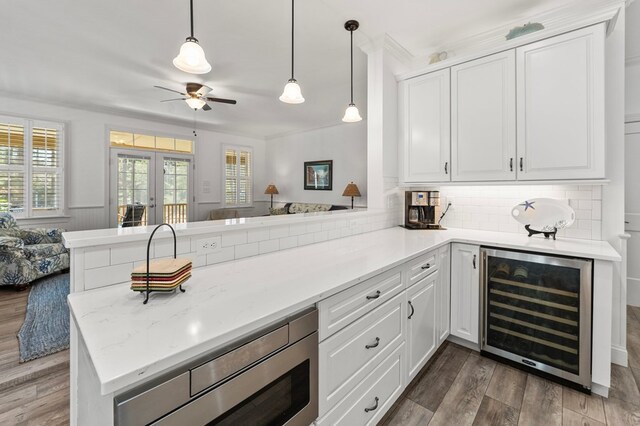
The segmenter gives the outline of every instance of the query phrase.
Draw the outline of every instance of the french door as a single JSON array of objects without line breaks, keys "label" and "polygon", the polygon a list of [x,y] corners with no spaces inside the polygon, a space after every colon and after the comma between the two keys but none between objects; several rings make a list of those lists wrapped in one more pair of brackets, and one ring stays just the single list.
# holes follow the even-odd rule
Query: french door
[{"label": "french door", "polygon": [[193,212],[193,156],[169,153],[111,149],[110,162],[110,227],[144,226],[165,223],[182,223],[192,220]]}]

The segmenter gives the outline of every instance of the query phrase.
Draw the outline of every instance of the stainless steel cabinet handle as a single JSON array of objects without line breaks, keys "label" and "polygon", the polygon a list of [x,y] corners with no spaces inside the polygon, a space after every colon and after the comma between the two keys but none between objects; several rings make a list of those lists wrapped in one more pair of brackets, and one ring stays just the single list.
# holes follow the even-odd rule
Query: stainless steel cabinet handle
[{"label": "stainless steel cabinet handle", "polygon": [[448,174],[448,162],[445,162],[444,168],[445,174]]},{"label": "stainless steel cabinet handle", "polygon": [[380,291],[376,291],[375,295],[371,296],[366,296],[367,301],[368,300],[371,300],[376,299],[380,297],[381,293]]},{"label": "stainless steel cabinet handle", "polygon": [[474,253],[473,260],[473,268],[476,269],[477,269],[476,266],[476,256]]},{"label": "stainless steel cabinet handle", "polygon": [[513,172],[513,158],[510,158],[510,171]]},{"label": "stainless steel cabinet handle", "polygon": [[415,312],[415,310],[413,306],[411,301],[408,301],[408,303],[411,309],[411,312],[409,316],[408,315],[408,319],[411,319]]},{"label": "stainless steel cabinet handle", "polygon": [[420,268],[423,270],[425,270],[430,268],[432,266],[428,263]]},{"label": "stainless steel cabinet handle", "polygon": [[378,346],[380,342],[380,338],[378,337],[376,337],[375,342],[374,344],[368,345],[365,346],[366,349],[370,349],[374,348]]},{"label": "stainless steel cabinet handle", "polygon": [[520,170],[522,173],[523,169],[523,157],[520,157]]},{"label": "stainless steel cabinet handle", "polygon": [[369,408],[365,408],[364,411],[368,413],[369,412],[376,410],[378,408],[379,398],[377,397],[375,397],[375,404],[374,406]]}]

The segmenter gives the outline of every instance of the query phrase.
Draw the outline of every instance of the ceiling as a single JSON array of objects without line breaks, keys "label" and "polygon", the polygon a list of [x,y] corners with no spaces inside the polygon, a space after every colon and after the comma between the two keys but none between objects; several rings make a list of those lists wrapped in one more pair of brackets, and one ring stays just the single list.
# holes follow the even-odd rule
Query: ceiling
[{"label": "ceiling", "polygon": [[[67,0],[49,1],[25,0],[3,0],[3,22],[0,26],[0,48],[5,59],[0,63],[0,93],[91,108],[106,107],[131,114],[150,114],[161,119],[170,118],[193,122],[194,114],[183,102],[159,103],[174,96],[153,87],[159,85],[182,90],[185,83],[192,81],[206,84],[213,88],[211,96],[238,99],[238,105],[212,104],[212,112],[197,111],[194,115],[200,125],[226,132],[265,137],[339,124],[349,99],[349,37],[343,26],[345,19],[356,18],[362,23],[355,42],[361,43],[387,33],[416,57],[428,55],[439,46],[515,21],[528,22],[528,17],[576,0],[297,0],[296,5],[296,78],[301,85],[306,102],[300,105],[286,105],[277,100],[290,73],[290,0],[195,0],[195,33],[213,68],[207,75],[195,76],[178,71],[171,62],[189,31],[188,0],[166,0],[141,1]],[[355,48],[355,102],[366,119],[366,55]]]}]

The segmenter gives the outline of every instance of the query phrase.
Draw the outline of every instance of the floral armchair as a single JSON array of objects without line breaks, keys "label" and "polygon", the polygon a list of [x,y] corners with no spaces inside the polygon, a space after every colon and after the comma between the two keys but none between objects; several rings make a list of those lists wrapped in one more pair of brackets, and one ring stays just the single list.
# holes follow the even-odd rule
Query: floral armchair
[{"label": "floral armchair", "polygon": [[69,253],[62,243],[62,229],[45,229],[41,228],[29,229],[23,229],[18,227],[14,217],[8,213],[0,213],[0,285],[25,286],[38,278],[69,268]]}]

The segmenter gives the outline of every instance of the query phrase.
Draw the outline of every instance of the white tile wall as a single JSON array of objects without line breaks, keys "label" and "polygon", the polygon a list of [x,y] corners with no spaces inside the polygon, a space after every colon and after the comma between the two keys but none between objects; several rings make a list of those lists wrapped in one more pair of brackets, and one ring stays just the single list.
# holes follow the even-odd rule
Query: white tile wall
[{"label": "white tile wall", "polygon": [[523,227],[511,217],[511,208],[527,199],[544,197],[562,200],[569,204],[575,211],[577,220],[571,227],[560,231],[557,235],[573,238],[597,240],[601,240],[602,194],[601,185],[513,185],[511,186],[463,186],[439,187],[442,209],[446,208],[447,202],[451,202],[452,206],[442,222],[443,226],[457,228],[487,230],[517,233],[526,233]]},{"label": "white tile wall", "polygon": [[[178,256],[191,259],[195,268],[301,246],[391,227],[400,224],[398,211],[392,211],[379,211],[348,213],[314,219],[304,223],[285,224],[242,230],[202,234],[193,236],[178,237],[177,248]],[[134,267],[144,263],[146,256],[146,242],[137,242],[72,250],[72,268],[74,268],[74,291],[79,291],[127,282]],[[221,236],[221,251],[211,254],[197,255],[197,240]],[[172,241],[162,240],[152,244],[150,252],[152,258],[169,257],[174,253]]]}]

